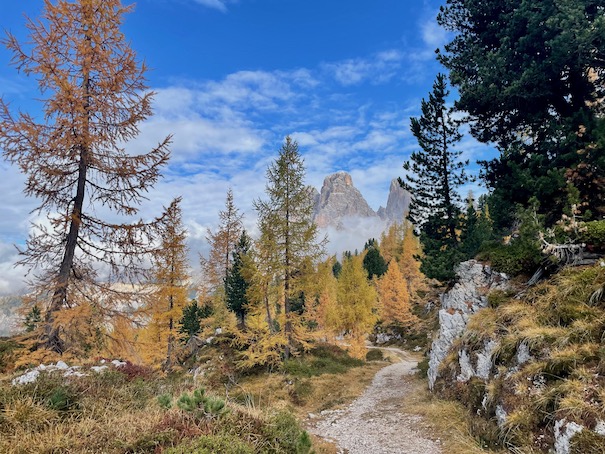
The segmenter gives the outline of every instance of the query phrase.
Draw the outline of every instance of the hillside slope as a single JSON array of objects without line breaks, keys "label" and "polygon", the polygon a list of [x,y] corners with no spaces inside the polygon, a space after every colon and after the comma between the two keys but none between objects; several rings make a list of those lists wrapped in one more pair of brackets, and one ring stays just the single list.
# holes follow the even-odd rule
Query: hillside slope
[{"label": "hillside slope", "polygon": [[487,294],[487,306],[469,317],[467,326],[454,342],[440,366],[434,389],[441,395],[458,400],[468,406],[476,435],[483,443],[493,446],[503,446],[521,452],[590,453],[605,453],[605,315],[605,267],[598,264],[594,266],[565,269],[548,280],[530,288],[510,290],[496,290]]}]

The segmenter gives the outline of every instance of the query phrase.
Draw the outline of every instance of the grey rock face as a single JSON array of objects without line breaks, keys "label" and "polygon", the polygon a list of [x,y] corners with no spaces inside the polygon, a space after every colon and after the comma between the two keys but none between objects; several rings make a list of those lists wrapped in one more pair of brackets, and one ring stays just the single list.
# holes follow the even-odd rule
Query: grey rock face
[{"label": "grey rock face", "polygon": [[555,449],[555,454],[570,454],[570,441],[573,436],[582,431],[584,427],[574,422],[568,422],[564,419],[555,421],[554,431],[555,439],[554,447]]},{"label": "grey rock face", "polygon": [[377,213],[381,219],[388,222],[389,224],[397,222],[399,223],[403,221],[405,213],[409,210],[409,206],[411,201],[411,197],[410,193],[402,188],[398,183],[397,179],[393,179],[390,185],[388,198],[386,208],[380,207]]},{"label": "grey rock face", "polygon": [[[506,275],[492,271],[490,267],[472,260],[459,264],[457,269],[458,281],[451,290],[441,296],[441,308],[439,312],[439,322],[440,328],[438,336],[433,342],[430,354],[428,376],[430,389],[432,389],[438,376],[439,366],[449,351],[455,340],[463,334],[470,316],[483,308],[487,306],[487,294],[491,291],[497,289],[505,290],[509,284]],[[464,382],[479,372],[483,377],[489,373],[492,352],[496,345],[488,344],[478,358],[477,371],[473,367],[467,352],[465,356],[460,354],[462,370],[459,379]]]},{"label": "grey rock face", "polygon": [[368,204],[360,192],[354,186],[351,176],[347,173],[341,171],[326,177],[315,206],[314,215],[314,221],[320,227],[332,226],[337,228],[342,229],[342,219],[348,217],[377,217],[376,213]]}]

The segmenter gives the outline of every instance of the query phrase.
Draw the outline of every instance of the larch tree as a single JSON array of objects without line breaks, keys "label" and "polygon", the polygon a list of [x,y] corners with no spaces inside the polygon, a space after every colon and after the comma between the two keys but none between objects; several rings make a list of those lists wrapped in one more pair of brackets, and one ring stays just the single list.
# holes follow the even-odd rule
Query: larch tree
[{"label": "larch tree", "polygon": [[357,357],[363,357],[365,350],[364,341],[365,337],[372,329],[376,321],[375,309],[377,302],[377,294],[373,284],[369,281],[360,256],[354,256],[343,260],[342,270],[338,280],[337,290],[339,330],[345,333],[351,346],[351,354]]},{"label": "larch tree", "polygon": [[422,115],[418,118],[411,118],[411,130],[422,150],[412,153],[409,161],[405,162],[403,167],[408,172],[404,180],[398,179],[403,188],[414,194],[410,207],[408,218],[420,231],[424,252],[422,260],[422,270],[428,277],[446,281],[454,277],[453,267],[459,259],[457,231],[460,211],[459,205],[461,199],[456,189],[470,180],[464,170],[468,162],[460,161],[461,151],[454,149],[461,139],[459,127],[452,114],[452,109],[447,107],[448,90],[445,75],[438,73],[428,100],[423,99],[421,105]]},{"label": "larch tree", "polygon": [[[34,271],[33,281],[44,304],[45,320],[41,344],[59,354],[72,346],[66,340],[66,331],[78,309],[95,314],[97,322],[107,323],[107,317],[119,307],[128,307],[131,296],[114,291],[111,284],[115,282],[136,282],[144,279],[142,263],[153,242],[153,222],[132,221],[145,194],[159,178],[161,169],[168,159],[169,136],[148,153],[136,156],[126,150],[126,143],[138,135],[138,125],[151,114],[152,93],[147,88],[144,75],[146,68],[140,63],[120,30],[124,14],[130,12],[133,7],[122,7],[120,0],[44,0],[44,8],[40,21],[27,21],[31,40],[23,46],[11,33],[3,42],[13,54],[12,63],[23,73],[36,77],[42,97],[42,119],[24,113],[14,114],[5,100],[0,101],[0,145],[7,160],[16,165],[27,175],[24,193],[41,201],[36,212],[43,217],[32,229],[19,263]],[[113,211],[114,216],[104,220],[99,217],[100,208]],[[118,216],[125,216],[130,222],[116,222]]]},{"label": "larch tree", "polygon": [[317,270],[317,304],[314,311],[315,318],[318,325],[318,332],[326,336],[330,340],[334,338],[338,333],[339,324],[338,291],[338,282],[333,270],[334,266],[337,262],[335,256],[328,260],[320,263]]},{"label": "larch tree", "polygon": [[412,313],[412,308],[410,300],[410,296],[407,284],[398,266],[397,261],[393,260],[389,264],[387,272],[377,281],[377,286],[379,297],[379,316],[383,325],[392,327],[401,330],[407,329],[419,319]]},{"label": "larch tree", "polygon": [[266,200],[256,200],[254,205],[259,217],[259,226],[261,237],[268,247],[274,251],[276,276],[281,284],[285,320],[284,325],[284,332],[288,340],[284,355],[287,359],[294,347],[294,326],[291,308],[292,301],[301,294],[297,285],[304,262],[310,258],[315,261],[323,254],[325,240],[317,241],[318,229],[312,219],[313,203],[310,192],[304,183],[305,171],[303,161],[296,142],[287,137],[275,162],[270,165],[267,171]]},{"label": "larch tree", "polygon": [[222,291],[233,259],[232,254],[241,236],[243,229],[242,220],[243,216],[235,205],[232,189],[230,188],[227,193],[225,205],[225,209],[219,212],[219,225],[215,233],[208,229],[206,238],[210,247],[210,251],[208,259],[202,258],[202,267],[205,273],[205,278],[209,285],[212,291]]},{"label": "larch tree", "polygon": [[388,229],[381,234],[380,241],[380,251],[386,263],[390,263],[394,259],[399,261],[401,256],[404,228],[404,222],[396,222],[389,225]]},{"label": "larch tree", "polygon": [[411,298],[414,298],[424,279],[424,276],[420,270],[420,259],[422,255],[422,250],[418,236],[415,234],[413,226],[407,219],[404,223],[404,229],[402,247],[401,257],[399,261],[399,268],[403,276],[406,281],[408,290]]},{"label": "larch tree", "polygon": [[181,198],[176,198],[167,209],[161,224],[162,243],[160,248],[153,258],[156,290],[151,305],[152,322],[157,324],[159,328],[158,344],[153,349],[157,352],[163,352],[163,367],[168,370],[172,367],[174,351],[179,331],[178,323],[182,318],[183,310],[189,302],[188,295],[189,278],[186,241],[187,233],[182,221]]}]

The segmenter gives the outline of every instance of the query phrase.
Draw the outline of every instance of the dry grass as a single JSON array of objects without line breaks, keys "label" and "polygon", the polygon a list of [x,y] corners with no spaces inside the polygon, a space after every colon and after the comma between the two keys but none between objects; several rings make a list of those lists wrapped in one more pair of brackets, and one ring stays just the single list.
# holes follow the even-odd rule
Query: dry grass
[{"label": "dry grass", "polygon": [[488,451],[472,436],[468,410],[463,405],[457,402],[439,399],[429,393],[424,380],[415,377],[410,379],[410,392],[403,402],[403,411],[413,414],[417,414],[423,417],[427,433],[431,434],[431,438],[440,440],[444,453],[451,454],[482,454],[495,451]]},{"label": "dry grass", "polygon": [[230,396],[240,402],[261,409],[291,406],[297,415],[304,418],[310,413],[317,413],[323,410],[340,408],[348,404],[361,395],[370,383],[377,371],[384,367],[385,363],[369,363],[361,367],[352,368],[341,374],[327,374],[306,378],[302,378],[279,374],[264,375],[242,379],[236,388],[231,391]]},{"label": "dry grass", "polygon": [[[471,357],[482,348],[484,339],[496,340],[498,345],[494,353],[494,365],[500,373],[488,382],[483,390],[488,408],[477,410],[486,416],[483,423],[474,418],[471,424],[476,433],[486,433],[484,439],[495,440],[515,452],[548,452],[554,442],[553,426],[556,420],[573,421],[591,429],[605,417],[605,350],[602,343],[605,338],[605,306],[588,304],[591,294],[605,282],[605,267],[594,266],[584,268],[566,269],[546,282],[524,291],[522,299],[503,300],[470,319],[467,332],[457,343],[442,365],[444,381],[438,384],[438,389],[443,389],[444,395],[456,399],[467,408],[466,412],[474,415],[476,407],[472,381],[464,385],[446,379],[457,375],[459,368],[456,351],[466,349]],[[501,405],[508,414],[501,432],[494,429],[495,405]],[[516,355],[521,344],[527,346],[532,359],[519,366]],[[584,445],[605,441],[601,438],[597,440],[583,440]],[[576,442],[572,439],[572,452],[580,452],[574,447]],[[456,452],[468,452],[463,448]]]}]

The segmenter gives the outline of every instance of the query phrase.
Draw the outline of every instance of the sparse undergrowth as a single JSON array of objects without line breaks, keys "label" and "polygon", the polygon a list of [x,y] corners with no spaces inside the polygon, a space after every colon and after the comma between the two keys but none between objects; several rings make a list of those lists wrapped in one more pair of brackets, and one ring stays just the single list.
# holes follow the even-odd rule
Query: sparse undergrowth
[{"label": "sparse undergrowth", "polygon": [[2,382],[0,388],[0,453],[45,452],[143,452],[204,453],[224,452],[243,453],[311,453],[310,438],[287,409],[257,409],[236,404],[212,393],[206,393],[186,375],[163,376],[151,371],[139,374],[128,374],[116,369],[81,377],[65,377],[57,373],[42,373],[34,383],[12,386],[7,379]]},{"label": "sparse undergrowth", "polygon": [[441,399],[429,393],[426,381],[417,377],[411,381],[411,391],[403,401],[403,412],[421,415],[428,433],[432,434],[433,438],[437,438],[441,441],[444,453],[451,454],[484,454],[488,452],[504,453],[500,450],[488,450],[488,446],[477,436],[473,432],[472,420],[468,416],[468,411],[461,403],[448,400]]},{"label": "sparse undergrowth", "polygon": [[[308,355],[288,361],[281,372],[257,373],[239,378],[239,383],[216,382],[215,376],[221,369],[225,358],[218,355],[208,367],[216,372],[207,382],[203,376],[195,384],[192,375],[176,373],[166,376],[150,369],[131,365],[123,369],[114,369],[81,377],[64,377],[59,373],[42,372],[36,382],[12,387],[7,376],[0,383],[0,453],[41,452],[117,452],[217,453],[311,453],[311,439],[294,417],[347,403],[360,394],[383,364],[376,362],[370,365],[350,357],[339,347],[321,345]],[[318,440],[316,450],[320,453],[334,452]]]}]

